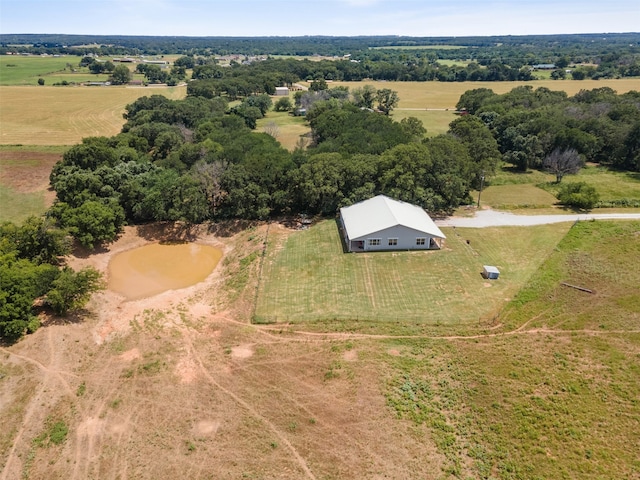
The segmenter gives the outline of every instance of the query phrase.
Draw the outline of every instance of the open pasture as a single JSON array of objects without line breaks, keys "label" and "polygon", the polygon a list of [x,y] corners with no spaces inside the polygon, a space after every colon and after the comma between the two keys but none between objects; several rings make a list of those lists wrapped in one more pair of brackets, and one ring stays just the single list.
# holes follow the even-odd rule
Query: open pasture
[{"label": "open pasture", "polygon": [[67,67],[69,63],[77,68],[80,58],[76,56],[32,56],[10,55],[2,55],[0,58],[0,85],[36,85],[38,78],[44,78],[51,74],[64,71]]},{"label": "open pasture", "polygon": [[66,147],[29,147],[1,146],[0,151],[0,221],[10,221],[19,223],[31,215],[41,216],[52,203],[54,198],[54,192],[49,190],[49,177],[52,167],[61,157]]},{"label": "open pasture", "polygon": [[[402,251],[344,254],[335,220],[326,220],[305,231],[291,233],[270,233],[258,296],[255,320],[259,322],[306,322],[319,328],[368,328],[385,331],[390,327],[397,334],[406,334],[425,327],[442,326],[461,328],[489,322],[506,302],[519,290],[554,248],[569,228],[568,224],[521,228],[457,229],[443,229],[447,239],[441,251],[415,252]],[[502,273],[499,281],[487,281],[480,274],[483,264],[497,265]]]},{"label": "open pasture", "polygon": [[443,109],[454,109],[462,94],[470,89],[485,88],[490,89],[499,94],[506,93],[521,85],[531,85],[534,89],[544,87],[556,91],[565,91],[570,97],[582,90],[590,90],[602,87],[610,87],[619,94],[640,89],[638,79],[633,78],[629,79],[577,80],[539,80],[524,82],[398,82],[376,81],[348,82],[331,82],[328,86],[347,86],[351,89],[360,88],[368,83],[378,89],[388,88],[397,91],[400,99],[398,108]]},{"label": "open pasture", "polygon": [[422,122],[427,131],[426,136],[431,137],[446,133],[449,128],[449,124],[458,117],[453,109],[443,110],[408,109],[395,109],[391,114],[394,121],[399,122],[405,118],[412,117],[416,118]]},{"label": "open pasture", "polygon": [[180,99],[186,96],[186,87],[140,87],[136,88],[124,87],[16,87],[0,86],[2,127],[0,133],[0,145],[69,145],[79,143],[82,138],[92,136],[111,136],[117,134],[124,123],[123,114],[126,105],[141,97],[156,94],[164,95],[172,99]]}]

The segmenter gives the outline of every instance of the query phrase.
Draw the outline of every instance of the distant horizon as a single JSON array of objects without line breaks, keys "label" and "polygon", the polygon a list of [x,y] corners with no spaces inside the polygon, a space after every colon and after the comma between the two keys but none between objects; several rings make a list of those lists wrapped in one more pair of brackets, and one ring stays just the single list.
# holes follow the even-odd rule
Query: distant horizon
[{"label": "distant horizon", "polygon": [[617,35],[636,34],[640,35],[640,30],[635,31],[619,31],[585,32],[553,33],[507,34],[467,35],[410,35],[388,34],[352,35],[325,35],[321,34],[309,35],[184,35],[128,34],[103,34],[81,33],[62,33],[58,32],[54,33],[30,32],[0,33],[0,36],[6,35],[53,36],[101,37],[147,37],[170,38],[312,38],[316,37],[335,38],[365,38],[386,37],[409,38],[483,38],[506,37],[517,37],[579,35]]},{"label": "distant horizon", "polygon": [[640,23],[640,3],[635,0],[619,0],[612,4],[604,4],[597,0],[540,0],[536,1],[496,0],[352,0],[236,0],[232,2],[219,0],[95,0],[88,2],[81,0],[0,0],[0,30],[3,34],[186,37],[367,37],[372,36],[427,37],[471,37],[637,33]]}]

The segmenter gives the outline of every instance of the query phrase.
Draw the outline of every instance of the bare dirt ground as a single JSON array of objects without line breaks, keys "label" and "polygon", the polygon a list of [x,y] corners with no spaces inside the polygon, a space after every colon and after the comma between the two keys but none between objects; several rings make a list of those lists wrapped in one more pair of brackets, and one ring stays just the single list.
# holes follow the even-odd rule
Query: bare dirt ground
[{"label": "bare dirt ground", "polygon": [[[239,260],[262,246],[266,226],[243,230],[236,228],[187,232],[191,239],[223,248],[225,255],[215,271],[202,284],[136,301],[127,301],[111,291],[96,294],[83,314],[61,321],[47,318],[43,327],[13,346],[0,346],[0,480],[24,479],[279,478],[367,478],[376,479],[439,478],[443,461],[426,428],[396,419],[383,394],[387,382],[386,359],[403,354],[374,339],[353,340],[293,334],[250,325],[249,320],[258,262],[253,262],[247,283],[241,288],[226,283],[240,267]],[[89,256],[80,251],[69,263],[75,268],[89,264],[106,273],[109,260],[115,253],[177,234],[160,227],[128,228],[120,239],[104,251]],[[66,440],[59,445],[35,440],[61,420],[68,428]]]}]

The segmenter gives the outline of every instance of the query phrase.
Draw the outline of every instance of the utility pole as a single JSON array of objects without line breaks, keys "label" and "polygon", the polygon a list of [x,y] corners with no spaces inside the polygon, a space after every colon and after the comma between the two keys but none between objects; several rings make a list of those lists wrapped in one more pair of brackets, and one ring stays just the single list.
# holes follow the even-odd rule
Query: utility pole
[{"label": "utility pole", "polygon": [[478,209],[480,209],[480,200],[483,187],[485,178],[484,171],[484,169],[481,173],[480,180],[481,181],[480,186],[477,205],[478,205]]}]

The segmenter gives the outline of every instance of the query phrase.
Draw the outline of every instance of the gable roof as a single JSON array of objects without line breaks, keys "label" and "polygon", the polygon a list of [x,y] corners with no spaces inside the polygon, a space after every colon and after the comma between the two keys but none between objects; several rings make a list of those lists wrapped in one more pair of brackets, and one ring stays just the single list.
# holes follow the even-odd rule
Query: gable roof
[{"label": "gable roof", "polygon": [[446,238],[426,212],[420,207],[409,203],[398,201],[383,195],[379,195],[370,199],[339,209],[347,235],[350,240],[355,240],[372,234],[376,232],[397,226],[403,226],[429,235],[433,237]]}]

